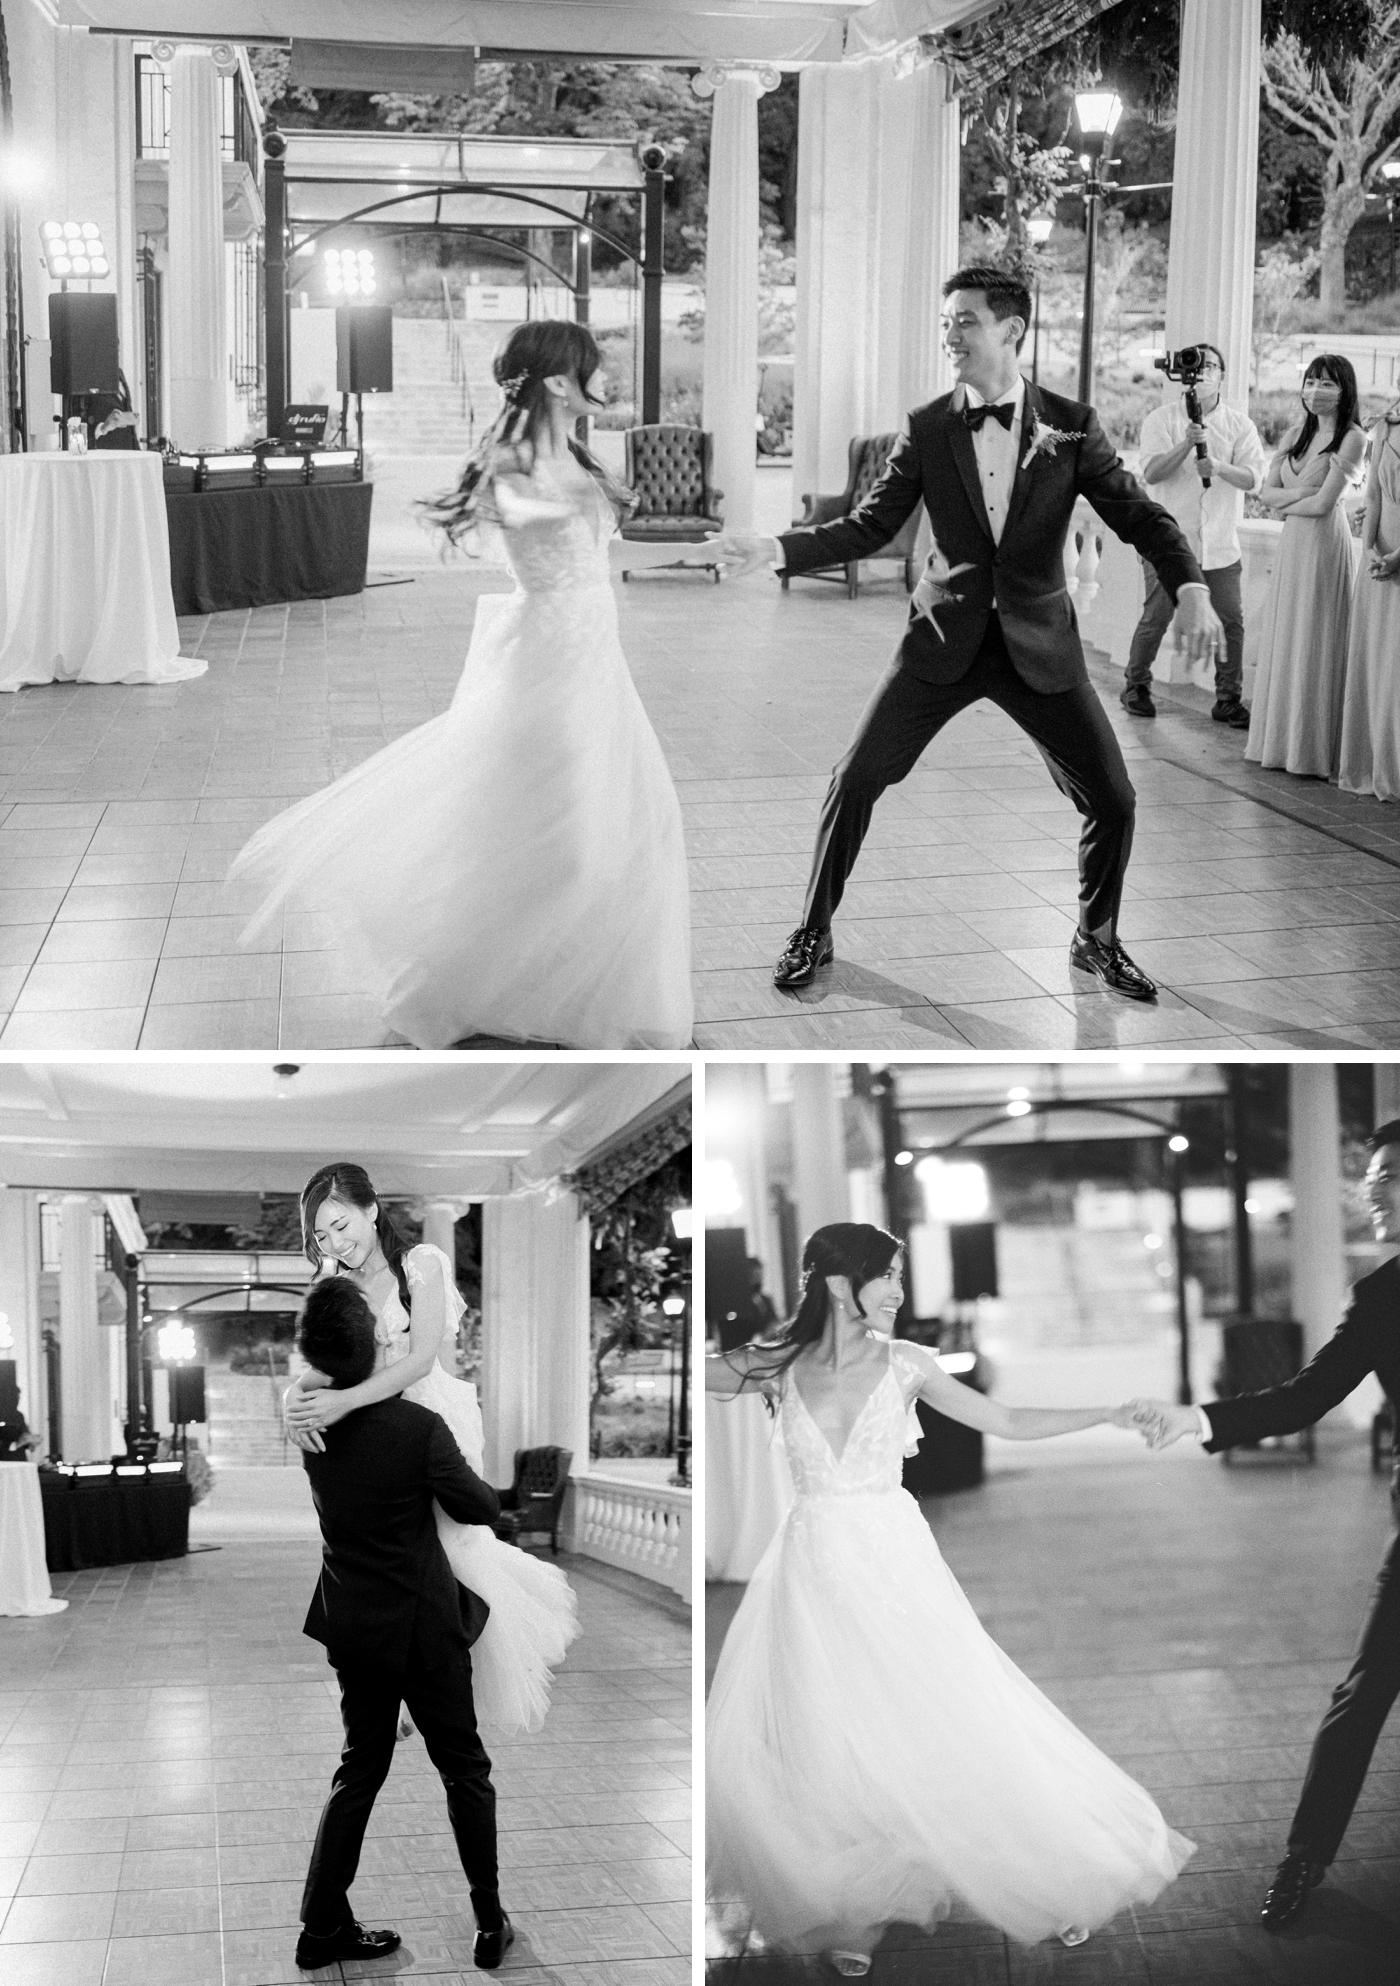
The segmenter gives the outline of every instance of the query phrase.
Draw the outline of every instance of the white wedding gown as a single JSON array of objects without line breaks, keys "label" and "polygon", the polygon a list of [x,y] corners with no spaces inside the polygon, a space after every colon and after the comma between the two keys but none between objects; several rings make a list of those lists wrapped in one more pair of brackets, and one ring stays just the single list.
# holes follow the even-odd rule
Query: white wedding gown
[{"label": "white wedding gown", "polygon": [[236,856],[229,880],[260,882],[267,892],[240,938],[245,945],[263,942],[284,911],[331,910],[360,985],[379,1002],[386,1026],[421,1048],[446,1048],[474,1033],[575,1048],[672,1049],[689,1046],[693,1027],[688,879],[679,805],[670,774],[623,655],[607,557],[614,512],[594,478],[535,502],[498,492],[516,590],[479,598],[467,657],[451,707],[262,827]]},{"label": "white wedding gown", "polygon": [[[551,1676],[579,1631],[576,1597],[561,1570],[497,1539],[489,1526],[463,1525],[434,1505],[438,1532],[456,1579],[485,1600],[490,1610],[486,1626],[471,1651],[473,1697],[478,1716],[494,1730],[510,1734],[538,1729],[549,1707]],[[403,1396],[438,1413],[449,1427],[469,1467],[480,1474],[485,1436],[475,1387],[450,1373],[437,1361],[424,1378],[404,1389]],[[448,1328],[442,1343],[447,1347],[464,1307],[445,1253],[430,1244],[420,1244],[405,1256],[405,1270],[411,1290],[439,1277],[447,1295]],[[410,1320],[396,1291],[377,1322],[375,1333],[388,1366],[410,1354]]]},{"label": "white wedding gown", "polygon": [[863,1407],[839,1461],[787,1376],[777,1417],[798,1497],[750,1583],[724,1643],[710,1697],[707,1740],[707,1884],[724,1941],[802,1952],[875,1949],[885,1926],[898,1921],[930,1930],[958,1903],[1027,1946],[1074,1925],[1093,1930],[1130,1904],[1148,1902],[1177,1877],[1194,1845],[1170,1829],[1148,1794],[1105,1756],[1024,1676],[983,1630],[900,1477],[918,1372],[893,1345],[890,1366]]}]

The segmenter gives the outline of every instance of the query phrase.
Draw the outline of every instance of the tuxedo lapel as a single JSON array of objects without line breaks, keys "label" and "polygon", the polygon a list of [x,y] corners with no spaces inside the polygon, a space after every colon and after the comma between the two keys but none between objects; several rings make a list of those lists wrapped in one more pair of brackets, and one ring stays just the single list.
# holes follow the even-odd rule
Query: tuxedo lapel
[{"label": "tuxedo lapel", "polygon": [[1018,523],[1021,511],[1027,499],[1036,470],[1035,465],[1026,462],[1035,420],[1043,417],[1038,391],[1028,380],[1025,386],[1022,423],[1018,449],[1016,471],[1002,535],[1003,544],[1007,541]]},{"label": "tuxedo lapel", "polygon": [[960,384],[952,395],[944,417],[945,436],[963,484],[974,517],[991,542],[992,532],[985,505],[971,432],[962,417],[967,398]]}]

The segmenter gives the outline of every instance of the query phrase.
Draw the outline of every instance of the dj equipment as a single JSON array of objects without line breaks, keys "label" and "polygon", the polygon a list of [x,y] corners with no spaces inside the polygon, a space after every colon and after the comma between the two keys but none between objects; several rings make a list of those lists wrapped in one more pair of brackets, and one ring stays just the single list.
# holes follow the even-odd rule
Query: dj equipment
[{"label": "dj equipment", "polygon": [[298,449],[281,452],[260,447],[255,450],[183,455],[165,465],[166,491],[223,491],[266,486],[283,487],[292,484],[353,482],[363,480],[362,456],[357,449]]},{"label": "dj equipment", "polygon": [[279,445],[297,448],[319,448],[325,444],[329,411],[328,404],[298,403],[285,408],[276,438]]},{"label": "dj equipment", "polygon": [[203,1423],[207,1418],[205,1403],[205,1371],[203,1365],[176,1365],[169,1369],[170,1418],[178,1427],[192,1422]]},{"label": "dj equipment", "polygon": [[337,391],[343,394],[393,392],[392,308],[388,305],[354,304],[336,308],[337,364]]},{"label": "dj equipment", "polygon": [[64,291],[50,294],[48,299],[51,391],[65,400],[95,392],[118,394],[121,389],[117,324],[117,298],[113,293]]}]

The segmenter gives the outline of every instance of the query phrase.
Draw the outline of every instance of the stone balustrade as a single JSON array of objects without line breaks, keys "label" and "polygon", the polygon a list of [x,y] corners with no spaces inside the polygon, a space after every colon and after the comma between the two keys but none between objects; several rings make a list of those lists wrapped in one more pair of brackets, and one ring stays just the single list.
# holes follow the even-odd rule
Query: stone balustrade
[{"label": "stone balustrade", "polygon": [[629,1571],[664,1586],[689,1603],[691,1599],[692,1494],[689,1489],[608,1475],[604,1470],[571,1477],[565,1504],[560,1540],[566,1549]]}]

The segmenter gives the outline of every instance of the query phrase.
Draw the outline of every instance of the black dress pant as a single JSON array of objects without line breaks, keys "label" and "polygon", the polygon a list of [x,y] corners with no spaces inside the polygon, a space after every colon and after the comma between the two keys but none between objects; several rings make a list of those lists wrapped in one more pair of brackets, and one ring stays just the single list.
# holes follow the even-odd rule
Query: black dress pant
[{"label": "black dress pant", "polygon": [[803,921],[821,930],[829,927],[862,844],[875,803],[885,788],[906,778],[931,740],[956,713],[984,697],[1001,707],[1036,743],[1057,786],[1072,800],[1083,821],[1079,847],[1081,926],[1086,930],[1115,929],[1133,831],[1135,796],[1115,735],[1097,695],[1087,682],[1060,693],[1040,694],[1027,686],[1010,661],[998,616],[993,614],[972,665],[961,679],[951,684],[928,683],[894,662],[877,687],[858,724],[851,746],[836,766],[821,817]]},{"label": "black dress pant", "polygon": [[1289,1833],[1288,1847],[1327,1865],[1335,1858],[1366,1776],[1376,1742],[1400,1690],[1400,1536],[1396,1536],[1382,1563],[1352,1668],[1335,1690],[1314,1741],[1301,1798]]},{"label": "black dress pant", "polygon": [[308,1932],[328,1937],[353,1920],[346,1892],[354,1881],[369,1814],[394,1758],[400,1701],[407,1708],[445,1787],[449,1818],[473,1900],[479,1892],[487,1892],[493,1911],[498,1883],[495,1802],[489,1760],[478,1733],[472,1696],[470,1660],[464,1648],[436,1667],[426,1669],[416,1649],[403,1676],[370,1667],[337,1667],[346,1742],[317,1831],[303,1894],[301,1916]]}]

